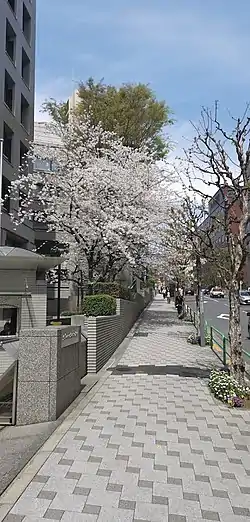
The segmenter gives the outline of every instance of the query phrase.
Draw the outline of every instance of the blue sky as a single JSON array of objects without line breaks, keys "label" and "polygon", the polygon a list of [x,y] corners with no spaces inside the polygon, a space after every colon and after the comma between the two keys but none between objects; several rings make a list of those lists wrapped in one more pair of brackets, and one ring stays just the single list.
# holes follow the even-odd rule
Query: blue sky
[{"label": "blue sky", "polygon": [[250,0],[208,0],[131,0],[52,0],[37,0],[37,48],[36,71],[36,119],[44,120],[44,115],[37,111],[44,98],[53,97],[59,100],[67,99],[79,81],[92,76],[97,80],[104,78],[105,82],[118,85],[125,82],[142,82],[149,83],[159,98],[165,99],[174,112],[176,123],[170,134],[179,143],[189,132],[189,120],[197,121],[201,105],[211,105],[215,99],[219,99],[223,109],[229,109],[235,115],[240,115],[245,103],[250,100],[250,33],[249,29],[250,9]]}]

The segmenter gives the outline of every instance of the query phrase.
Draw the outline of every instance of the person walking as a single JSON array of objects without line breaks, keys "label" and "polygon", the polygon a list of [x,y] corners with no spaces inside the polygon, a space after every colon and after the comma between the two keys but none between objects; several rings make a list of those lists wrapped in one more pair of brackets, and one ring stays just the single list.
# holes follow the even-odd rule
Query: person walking
[{"label": "person walking", "polygon": [[167,292],[165,287],[164,286],[162,291],[163,297],[164,301],[166,298]]},{"label": "person walking", "polygon": [[171,301],[170,291],[171,290],[167,289],[167,301],[169,305]]},{"label": "person walking", "polygon": [[179,292],[176,296],[175,305],[177,309],[178,314],[179,318],[182,314],[183,310],[183,297]]}]

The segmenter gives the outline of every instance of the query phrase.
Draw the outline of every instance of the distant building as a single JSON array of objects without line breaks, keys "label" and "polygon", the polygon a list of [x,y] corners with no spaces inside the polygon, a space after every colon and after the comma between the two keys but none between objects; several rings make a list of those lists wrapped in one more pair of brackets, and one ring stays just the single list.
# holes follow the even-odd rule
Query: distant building
[{"label": "distant building", "polygon": [[2,220],[0,233],[1,245],[12,246],[33,249],[35,241],[33,223],[28,221],[21,225],[15,231],[9,214],[18,212],[19,202],[6,197],[12,180],[20,165],[27,150],[28,145],[33,136],[34,108],[34,82],[35,60],[35,36],[36,14],[36,0],[0,0],[0,122],[0,137],[4,139],[3,153],[2,197],[4,201],[2,205]]},{"label": "distant building", "polygon": [[[213,244],[220,249],[226,248],[226,238],[225,231],[222,225],[219,224],[221,214],[221,222],[224,214],[223,208],[227,197],[229,201],[231,197],[230,213],[230,227],[233,234],[237,235],[239,230],[239,221],[241,217],[241,210],[239,201],[232,202],[232,193],[230,193],[230,187],[224,186],[215,193],[209,201],[208,210],[208,215],[201,225],[201,229],[210,231],[213,224],[214,228],[212,235]],[[250,256],[248,255],[243,271],[242,276],[243,281],[247,287],[250,286]]]}]

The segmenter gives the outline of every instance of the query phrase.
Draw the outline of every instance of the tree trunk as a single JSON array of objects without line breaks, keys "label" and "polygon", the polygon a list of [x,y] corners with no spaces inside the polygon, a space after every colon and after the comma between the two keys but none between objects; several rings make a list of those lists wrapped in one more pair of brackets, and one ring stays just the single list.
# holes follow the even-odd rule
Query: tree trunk
[{"label": "tree trunk", "polygon": [[89,258],[88,263],[88,280],[89,294],[92,295],[93,295],[93,286],[94,282],[93,279],[93,275],[94,271],[93,262],[91,258]]},{"label": "tree trunk", "polygon": [[83,272],[84,271],[80,270],[80,287],[81,301],[80,299],[81,303],[81,309],[82,309],[84,297],[83,279]]},{"label": "tree trunk", "polygon": [[202,270],[201,263],[201,259],[199,255],[196,255],[196,270],[197,286],[196,305],[198,316],[198,332],[201,339],[201,301],[200,303],[201,295],[201,278]]},{"label": "tree trunk", "polygon": [[239,285],[237,281],[232,281],[229,291],[229,337],[230,347],[231,365],[230,372],[233,378],[235,378],[240,384],[244,384],[245,364],[243,357],[242,348],[241,330],[240,319],[240,308],[239,301],[238,297]]},{"label": "tree trunk", "polygon": [[199,255],[197,255],[196,258],[196,269],[197,287],[197,302],[200,303],[201,283],[201,271],[202,273],[201,266],[201,260]]}]

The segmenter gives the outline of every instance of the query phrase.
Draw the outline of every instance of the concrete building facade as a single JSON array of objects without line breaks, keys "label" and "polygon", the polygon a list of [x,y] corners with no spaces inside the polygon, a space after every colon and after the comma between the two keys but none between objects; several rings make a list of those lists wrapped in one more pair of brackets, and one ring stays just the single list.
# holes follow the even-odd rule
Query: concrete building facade
[{"label": "concrete building facade", "polygon": [[34,117],[34,94],[35,48],[36,0],[0,0],[0,137],[4,139],[3,154],[2,198],[4,199],[2,206],[2,227],[0,239],[0,244],[30,249],[34,248],[35,240],[33,223],[28,221],[15,230],[9,214],[17,214],[20,199],[24,196],[20,195],[19,201],[15,201],[6,197],[10,183],[22,162],[30,141],[33,137]]}]

